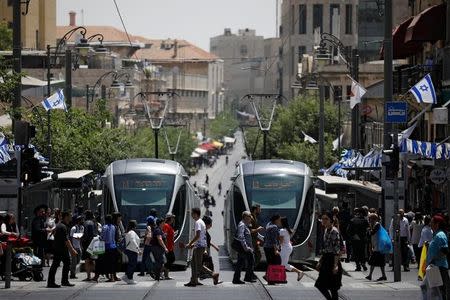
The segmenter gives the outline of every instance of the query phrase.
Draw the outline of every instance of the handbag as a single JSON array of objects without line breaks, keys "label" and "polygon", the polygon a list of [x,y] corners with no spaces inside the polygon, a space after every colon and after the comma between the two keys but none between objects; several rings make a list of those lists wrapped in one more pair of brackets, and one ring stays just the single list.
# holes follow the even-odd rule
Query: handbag
[{"label": "handbag", "polygon": [[266,272],[266,279],[269,284],[282,283],[287,283],[287,280],[285,266],[281,265],[269,265]]},{"label": "handbag", "polygon": [[105,242],[100,240],[101,239],[97,236],[93,238],[88,248],[87,247],[87,252],[92,255],[101,255],[105,253]]},{"label": "handbag", "polygon": [[432,288],[434,287],[438,287],[443,285],[443,282],[441,274],[438,266],[430,265],[426,268],[426,274],[425,279],[427,282],[428,287]]}]

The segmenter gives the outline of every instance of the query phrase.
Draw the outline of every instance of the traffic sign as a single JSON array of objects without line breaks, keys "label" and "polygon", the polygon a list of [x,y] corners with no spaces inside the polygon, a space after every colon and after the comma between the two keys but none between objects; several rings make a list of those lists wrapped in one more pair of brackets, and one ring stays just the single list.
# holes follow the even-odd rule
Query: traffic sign
[{"label": "traffic sign", "polygon": [[386,120],[387,123],[407,123],[408,115],[408,107],[406,102],[386,102],[385,106]]}]

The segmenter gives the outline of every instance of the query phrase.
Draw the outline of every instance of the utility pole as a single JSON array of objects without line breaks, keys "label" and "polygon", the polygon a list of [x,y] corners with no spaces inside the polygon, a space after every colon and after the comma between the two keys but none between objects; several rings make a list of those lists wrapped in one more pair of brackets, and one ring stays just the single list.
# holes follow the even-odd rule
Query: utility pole
[{"label": "utility pole", "polygon": [[65,96],[67,108],[70,109],[72,105],[72,54],[71,50],[67,49],[65,53]]},{"label": "utility pole", "polygon": [[[385,0],[384,7],[385,24],[384,25],[384,98],[386,102],[393,100],[393,50],[392,27],[392,0]],[[399,232],[398,233],[399,225],[399,221],[398,210],[399,206],[398,187],[398,169],[394,173],[394,220],[394,281],[397,282],[401,281],[401,268],[400,255]],[[391,124],[387,122],[387,115],[385,112],[384,117],[384,150],[389,150],[391,147],[391,140],[390,136],[392,128]],[[387,170],[385,166],[383,169],[383,180],[384,186],[383,186],[385,201],[387,201],[386,192],[386,187],[387,183],[386,176]],[[398,143],[397,133],[395,133],[393,142]],[[386,210],[383,214],[386,215]]]},{"label": "utility pole", "polygon": [[283,46],[282,44],[279,48],[278,57],[278,71],[279,79],[278,86],[279,90],[280,91],[278,91],[280,102],[283,96]]},{"label": "utility pole", "polygon": [[[352,127],[351,134],[352,148],[356,150],[360,150],[360,142],[359,144],[360,136],[360,129],[359,125],[360,113],[360,105],[356,104],[354,108],[352,110]],[[359,60],[358,49],[353,49],[352,52],[351,74],[353,79],[358,82],[359,80]]]},{"label": "utility pole", "polygon": [[[14,71],[19,75],[22,71],[22,61],[21,52],[22,48],[21,35],[21,8],[22,0],[14,0],[13,3],[13,51]],[[20,120],[22,116],[18,110],[21,106],[21,100],[22,84],[21,82],[14,88],[14,98],[12,103],[13,111],[13,118]]]},{"label": "utility pole", "polygon": [[319,96],[320,100],[319,109],[319,170],[322,170],[324,167],[324,108],[325,88],[323,84],[322,84],[320,85],[319,86]]},{"label": "utility pole", "polygon": [[[49,162],[49,167],[51,167],[52,163],[52,153],[51,132],[51,110],[50,108],[47,112],[47,154]],[[47,45],[47,97],[51,97],[51,49],[50,45]]]}]

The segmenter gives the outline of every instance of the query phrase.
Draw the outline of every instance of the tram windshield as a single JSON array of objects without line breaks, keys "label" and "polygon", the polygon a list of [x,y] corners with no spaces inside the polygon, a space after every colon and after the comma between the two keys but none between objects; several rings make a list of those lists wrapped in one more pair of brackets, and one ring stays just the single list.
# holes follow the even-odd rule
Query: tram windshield
[{"label": "tram windshield", "polygon": [[248,175],[244,177],[246,192],[249,205],[260,204],[262,211],[259,222],[263,225],[269,220],[271,215],[277,213],[288,218],[291,227],[293,226],[298,214],[298,211],[302,197],[304,185],[304,177],[295,175],[285,174],[260,174],[256,175]]},{"label": "tram windshield", "polygon": [[175,179],[175,175],[147,174],[127,174],[123,175],[115,175],[114,177],[115,193],[118,207],[120,212],[124,215],[124,219],[136,219],[138,223],[145,222],[145,219],[148,215],[151,208],[155,208],[158,212],[166,212],[169,207],[173,192]]}]

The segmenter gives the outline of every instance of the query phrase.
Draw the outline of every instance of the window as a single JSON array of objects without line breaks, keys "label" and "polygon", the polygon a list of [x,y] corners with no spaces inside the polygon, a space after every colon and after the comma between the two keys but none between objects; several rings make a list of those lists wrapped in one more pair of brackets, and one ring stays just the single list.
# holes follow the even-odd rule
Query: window
[{"label": "window", "polygon": [[351,85],[347,85],[346,88],[347,99],[351,99],[350,98],[352,94],[351,87]]},{"label": "window", "polygon": [[313,33],[316,28],[320,28],[320,31],[322,34],[323,30],[323,4],[314,4],[313,7]]},{"label": "window", "polygon": [[340,24],[338,20],[340,19],[340,5],[338,4],[330,4],[330,14],[329,16],[330,20],[329,27],[329,31],[331,34],[335,34],[340,31],[338,30],[340,29],[336,27]]},{"label": "window", "polygon": [[352,34],[353,18],[352,14],[353,12],[353,7],[351,4],[347,4],[346,6],[346,10],[345,27],[345,34]]},{"label": "window", "polygon": [[295,47],[291,47],[291,54],[290,52],[291,60],[291,73],[292,75],[296,75],[297,74],[298,64],[297,60],[295,58],[296,54],[295,51]]},{"label": "window", "polygon": [[306,5],[304,4],[300,4],[299,7],[299,34],[306,34],[307,32],[307,14]]},{"label": "window", "polygon": [[314,202],[315,196],[314,189],[312,186],[308,191],[306,197],[303,209],[301,215],[300,221],[296,229],[296,231],[292,239],[293,245],[298,245],[304,243],[307,239],[313,225],[314,219],[314,206],[315,200]]},{"label": "window", "polygon": [[242,56],[246,57],[248,54],[248,49],[246,45],[241,45],[240,50],[241,57]]},{"label": "window", "polygon": [[305,53],[306,55],[306,47],[304,46],[299,46],[298,49],[298,63],[302,63],[302,58]]},{"label": "window", "polygon": [[176,219],[175,220],[174,226],[175,230],[180,230],[182,225],[183,225],[185,215],[186,203],[186,185],[183,185],[178,192],[172,209],[172,213],[174,214]]}]

